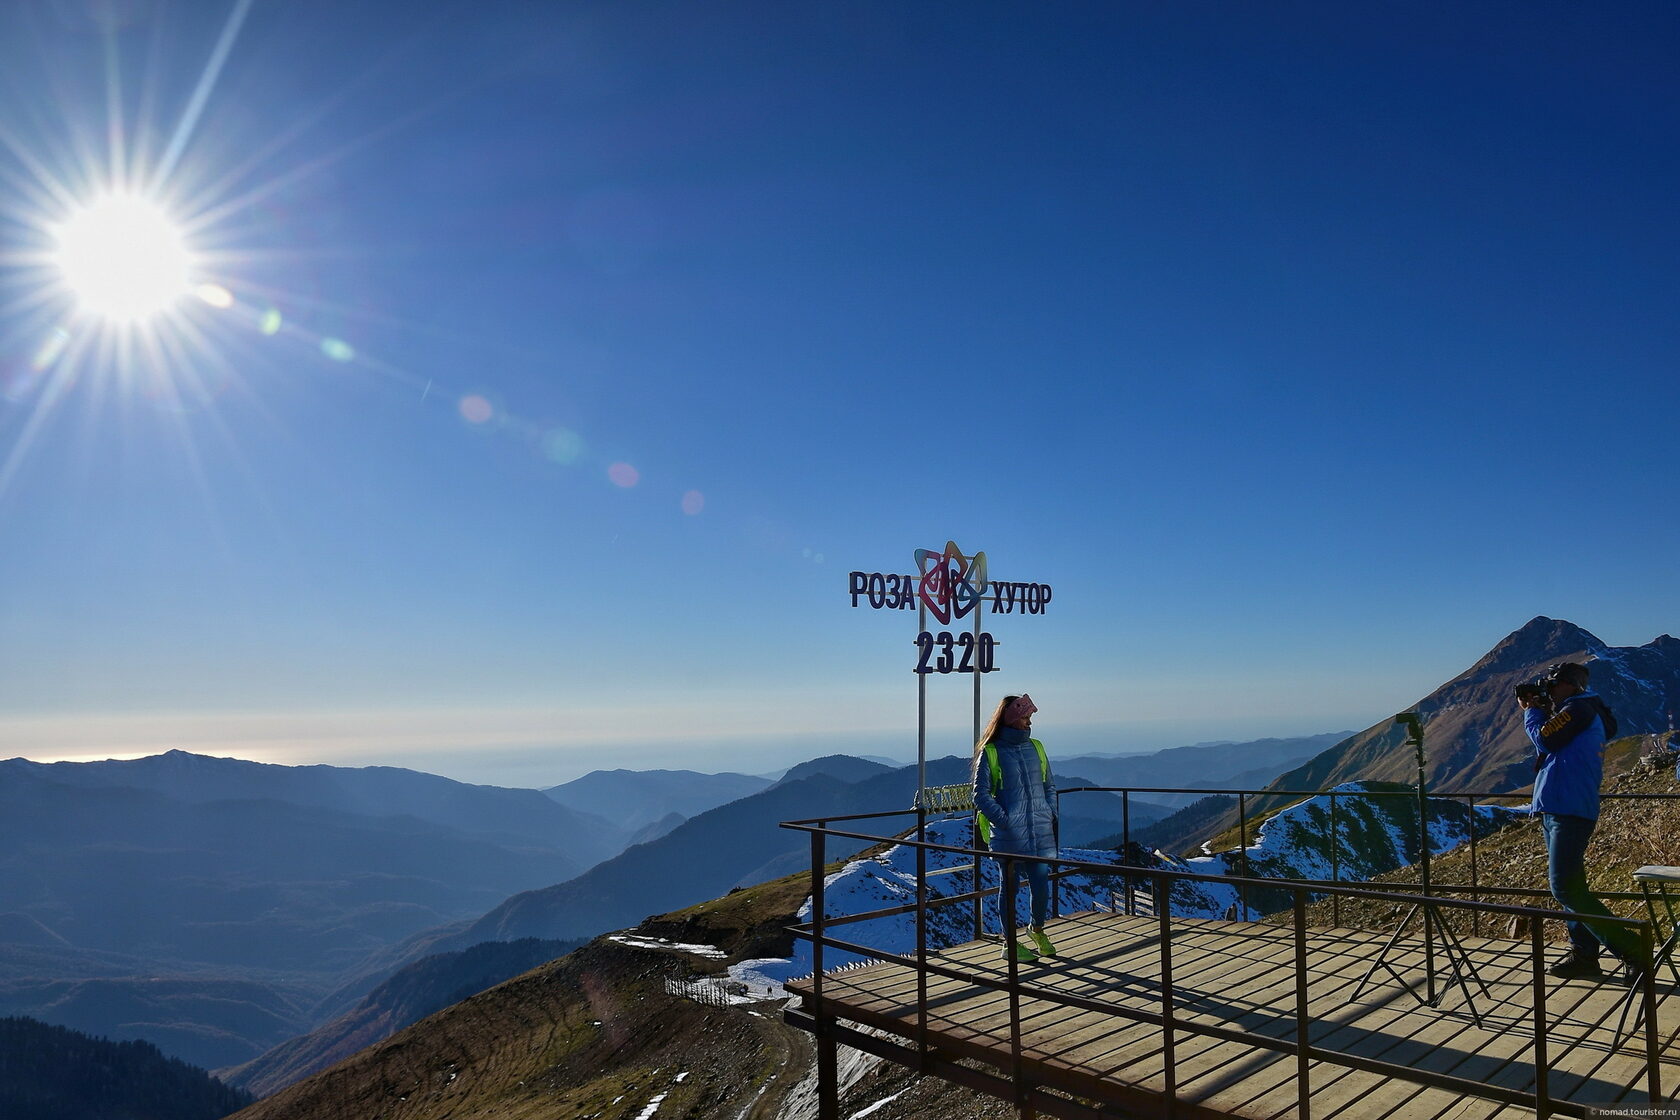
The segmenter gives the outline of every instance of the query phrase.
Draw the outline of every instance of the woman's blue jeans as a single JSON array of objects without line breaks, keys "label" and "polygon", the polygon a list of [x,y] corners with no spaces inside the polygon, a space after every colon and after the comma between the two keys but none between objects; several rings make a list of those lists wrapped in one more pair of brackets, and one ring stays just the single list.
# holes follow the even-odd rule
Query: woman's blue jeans
[{"label": "woman's blue jeans", "polygon": [[[1542,827],[1547,849],[1549,888],[1555,900],[1566,910],[1591,916],[1611,917],[1610,912],[1589,888],[1585,862],[1586,849],[1596,826],[1596,820],[1570,815],[1546,813],[1542,815]],[[1597,958],[1601,943],[1619,958],[1631,959],[1637,954],[1637,938],[1618,927],[1570,920],[1567,924],[1573,951],[1577,957]]]},{"label": "woman's blue jeans", "polygon": [[1009,871],[1006,887],[1012,896],[1019,890],[1018,874],[1026,876],[1029,892],[1029,908],[1032,925],[1042,927],[1048,915],[1050,898],[1050,885],[1049,864],[1040,862],[1021,860],[1013,860],[1008,863]]}]

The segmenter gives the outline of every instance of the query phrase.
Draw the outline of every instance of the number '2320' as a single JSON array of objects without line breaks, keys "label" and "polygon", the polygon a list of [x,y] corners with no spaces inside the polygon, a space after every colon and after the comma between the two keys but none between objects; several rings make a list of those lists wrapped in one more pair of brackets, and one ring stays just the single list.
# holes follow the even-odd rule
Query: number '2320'
[{"label": "number '2320'", "polygon": [[942,674],[979,672],[984,673],[995,671],[995,640],[991,634],[983,632],[977,636],[968,632],[953,635],[949,630],[936,633],[923,631],[914,639],[919,652],[915,671],[919,674],[934,672]]}]

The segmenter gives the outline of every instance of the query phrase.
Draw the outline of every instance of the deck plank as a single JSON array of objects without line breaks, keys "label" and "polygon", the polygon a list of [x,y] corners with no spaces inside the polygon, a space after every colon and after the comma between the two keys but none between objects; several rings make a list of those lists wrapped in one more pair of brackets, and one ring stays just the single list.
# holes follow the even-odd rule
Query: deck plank
[{"label": "deck plank", "polygon": [[[1459,989],[1448,990],[1440,1008],[1424,1006],[1388,973],[1379,970],[1357,1003],[1349,998],[1389,939],[1381,933],[1317,927],[1307,931],[1307,1002],[1312,1046],[1520,1091],[1533,1091],[1531,989],[1526,946],[1503,940],[1465,937],[1464,944],[1489,994],[1471,985],[1484,1022],[1478,1028]],[[1054,1002],[1058,992],[1141,1013],[1159,1013],[1162,963],[1158,918],[1083,912],[1047,923],[1060,956],[1017,967],[1024,1075],[1037,1082],[1093,1099],[1136,1102],[1138,1092],[1160,1097],[1168,1092],[1165,1038],[1161,1026]],[[1173,1093],[1178,1102],[1200,1114],[1271,1120],[1296,1115],[1298,1100],[1294,1054],[1195,1033],[1199,1027],[1218,1027],[1293,1044],[1295,1037],[1295,931],[1287,926],[1174,918],[1171,944],[1174,980]],[[1554,1098],[1580,1103],[1645,1100],[1643,1049],[1611,1046],[1622,988],[1553,983],[1548,986],[1550,1082]],[[928,976],[927,1036],[930,1044],[1010,1073],[1010,996],[981,982],[1006,983],[1009,971],[997,941],[983,940],[939,951],[931,959],[970,978]],[[1534,1110],[1340,1065],[1330,1052],[1309,1067],[1313,1119],[1506,1120],[1532,1116]],[[825,975],[822,989],[829,1013],[915,1039],[919,1032],[914,964],[892,959]],[[1416,937],[1395,943],[1386,959],[1421,989],[1423,943]],[[1680,1086],[1680,1056],[1670,1048],[1662,1057],[1665,1100]],[[1678,1002],[1659,1005],[1659,1023],[1667,1040],[1677,1031]],[[810,995],[810,979],[787,985],[795,994]]]}]

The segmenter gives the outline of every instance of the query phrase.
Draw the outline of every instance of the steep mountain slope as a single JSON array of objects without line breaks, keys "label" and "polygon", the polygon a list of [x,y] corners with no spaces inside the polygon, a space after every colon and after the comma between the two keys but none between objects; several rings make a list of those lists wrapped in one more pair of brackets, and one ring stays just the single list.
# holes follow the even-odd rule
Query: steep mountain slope
[{"label": "steep mountain slope", "polygon": [[143,1042],[114,1042],[24,1018],[0,1018],[0,1115],[9,1120],[73,1120],[77,1118],[124,1120],[215,1120],[250,1102],[250,1096],[216,1081],[202,1070],[164,1056],[155,1048]]},{"label": "steep mountain slope", "polygon": [[659,840],[638,846],[568,882],[515,896],[489,912],[455,940],[460,944],[531,936],[561,939],[591,937],[603,931],[633,924],[646,915],[722,894],[738,883],[740,876],[763,864],[768,853],[789,847],[792,834],[778,830],[779,821],[854,810],[840,808],[852,786],[821,774],[775,787],[691,818]]},{"label": "steep mountain slope", "polygon": [[711,774],[685,770],[660,770],[636,771],[617,769],[593,771],[575,780],[541,791],[549,798],[577,812],[602,817],[633,833],[674,814],[689,817],[769,787],[770,779],[731,772]]},{"label": "steep mountain slope", "polygon": [[782,1063],[806,1064],[808,1051],[778,1022],[725,1007],[711,1007],[666,992],[666,980],[685,973],[683,959],[602,940],[434,1015],[321,1074],[298,1083],[236,1115],[242,1120],[325,1120],[329,1117],[380,1117],[384,1120],[570,1120],[586,1116],[631,1120],[657,1101],[664,1115],[716,1117],[742,1115],[762,1087],[777,1080]]},{"label": "steep mountain slope", "polygon": [[[238,1120],[583,1120],[645,1120],[650,1116],[742,1120],[809,1120],[814,1116],[812,1051],[807,1034],[780,1023],[778,1000],[752,1002],[725,993],[729,965],[784,949],[809,879],[804,874],[737,892],[694,908],[652,919],[626,936],[598,939],[584,948],[437,1013],[334,1067],[237,1113]],[[1013,1108],[933,1079],[915,1079],[912,1072],[850,1055],[842,1067],[843,1115],[852,1116],[891,1098],[892,1104],[869,1113],[876,1119],[1006,1120]]]},{"label": "steep mountain slope", "polygon": [[[510,898],[463,933],[435,946],[453,948],[481,940],[506,940],[520,937],[577,938],[632,924],[642,916],[718,895],[734,886],[789,872],[808,862],[808,842],[802,835],[779,828],[780,821],[876,811],[912,802],[917,768],[907,767],[850,784],[820,773],[788,782],[692,818],[659,840],[633,848],[566,883]],[[1109,832],[1120,819],[1120,803],[1114,796],[1090,794],[1066,810],[1062,824],[1064,842]],[[929,784],[965,781],[970,767],[967,759],[947,758],[928,762]],[[1133,822],[1146,823],[1165,815],[1165,810],[1136,799],[1132,805]],[[836,844],[835,856],[859,849],[861,842],[846,849]],[[871,822],[871,827],[891,828],[893,822]]]},{"label": "steep mountain slope", "polygon": [[[1550,663],[1567,660],[1586,661],[1591,672],[1591,685],[1615,711],[1623,735],[1659,731],[1669,726],[1670,713],[1680,708],[1680,641],[1666,634],[1641,647],[1608,647],[1595,636],[1569,622],[1539,616],[1507,636],[1474,665],[1412,706],[1424,719],[1431,784],[1456,790],[1489,792],[1519,789],[1532,780],[1531,752],[1511,695],[1514,684],[1531,678]],[[1277,779],[1273,788],[1305,790],[1319,789],[1357,778],[1415,782],[1415,756],[1403,744],[1404,730],[1387,720],[1352,736]]]},{"label": "steep mountain slope", "polygon": [[215,1072],[224,1083],[265,1096],[333,1064],[423,1018],[487,988],[578,948],[581,943],[527,940],[481,943],[463,951],[430,956],[401,970],[372,991],[355,1009],[305,1035],[293,1038],[245,1064]]}]

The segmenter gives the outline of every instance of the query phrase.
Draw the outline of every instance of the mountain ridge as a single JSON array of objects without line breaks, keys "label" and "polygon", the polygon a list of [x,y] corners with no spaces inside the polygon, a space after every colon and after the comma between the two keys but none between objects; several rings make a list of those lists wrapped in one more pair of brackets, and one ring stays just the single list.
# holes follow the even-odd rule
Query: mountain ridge
[{"label": "mountain ridge", "polygon": [[[1616,712],[1622,735],[1656,732],[1667,728],[1671,713],[1680,707],[1680,641],[1666,634],[1641,647],[1612,647],[1573,623],[1538,615],[1501,640],[1471,666],[1408,707],[1424,718],[1428,781],[1468,792],[1507,792],[1523,788],[1532,780],[1532,748],[1522,727],[1512,693],[1514,684],[1531,678],[1551,663],[1569,660],[1586,661],[1592,687]],[[1414,751],[1405,746],[1406,731],[1385,720],[1351,736],[1276,779],[1268,788],[1320,789],[1345,781],[1365,779],[1416,782]]]}]

